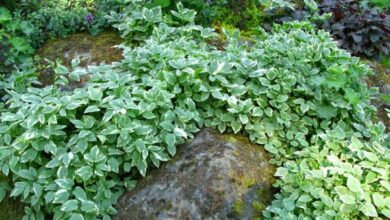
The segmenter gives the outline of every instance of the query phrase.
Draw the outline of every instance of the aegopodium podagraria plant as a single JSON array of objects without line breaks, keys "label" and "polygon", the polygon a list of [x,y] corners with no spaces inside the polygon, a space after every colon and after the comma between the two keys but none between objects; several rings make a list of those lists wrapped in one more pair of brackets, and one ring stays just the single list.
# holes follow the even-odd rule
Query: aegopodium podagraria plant
[{"label": "aegopodium podagraria plant", "polygon": [[[108,219],[116,213],[114,205],[125,189],[133,189],[138,174],[145,176],[149,167],[157,167],[176,153],[176,146],[188,140],[202,127],[216,128],[221,132],[246,133],[253,142],[263,145],[273,156],[272,162],[279,166],[276,174],[279,178],[276,184],[281,190],[272,205],[265,210],[264,217],[271,219],[352,219],[374,217],[389,217],[389,143],[382,124],[374,125],[369,122],[374,109],[369,102],[371,92],[360,78],[371,72],[367,66],[337,46],[327,32],[315,30],[310,23],[299,22],[275,26],[273,32],[260,34],[251,46],[239,42],[239,32],[225,33],[228,41],[224,50],[218,50],[207,42],[216,36],[212,29],[194,25],[192,13],[179,5],[179,10],[169,19],[160,13],[149,13],[161,9],[140,9],[143,22],[151,22],[153,26],[151,34],[135,47],[122,45],[125,59],[112,64],[80,68],[76,59],[71,70],[58,64],[56,71],[58,78],[54,85],[43,88],[29,88],[24,94],[9,90],[10,100],[1,116],[0,137],[0,171],[13,179],[11,196],[17,196],[27,205],[25,219],[43,219],[45,215],[53,215],[53,219]],[[91,77],[85,87],[69,91],[61,91],[61,85],[87,74]],[[3,198],[9,186],[2,184],[0,194]],[[165,19],[182,24],[175,27],[168,24]],[[127,33],[138,31],[132,28]]]}]

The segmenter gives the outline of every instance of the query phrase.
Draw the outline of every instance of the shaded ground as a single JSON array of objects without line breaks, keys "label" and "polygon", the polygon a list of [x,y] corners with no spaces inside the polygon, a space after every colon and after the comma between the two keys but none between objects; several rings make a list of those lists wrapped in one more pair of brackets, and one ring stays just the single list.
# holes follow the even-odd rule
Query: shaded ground
[{"label": "shaded ground", "polygon": [[[0,202],[0,220],[21,220],[24,214],[24,205],[17,199],[7,197],[4,201]],[[5,180],[6,178],[7,177],[3,176],[0,172],[0,182]]]},{"label": "shaded ground", "polygon": [[13,198],[8,198],[1,202],[0,203],[0,220],[20,220],[23,218],[24,212],[24,207],[22,203],[20,201],[12,199]]}]

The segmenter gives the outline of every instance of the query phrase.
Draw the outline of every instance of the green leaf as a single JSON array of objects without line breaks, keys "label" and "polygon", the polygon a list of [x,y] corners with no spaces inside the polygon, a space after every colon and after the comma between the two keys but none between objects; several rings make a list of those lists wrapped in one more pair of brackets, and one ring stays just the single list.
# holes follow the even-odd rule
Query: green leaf
[{"label": "green leaf", "polygon": [[301,195],[298,200],[298,201],[302,202],[307,203],[311,201],[312,201],[312,197],[310,195],[306,194],[302,195]]},{"label": "green leaf", "polygon": [[318,105],[320,106],[316,106],[316,110],[320,118],[328,119],[328,120],[336,116],[337,114],[337,108],[327,105]]},{"label": "green leaf", "polygon": [[79,133],[79,137],[78,135],[79,139],[85,138],[83,137],[86,137],[91,134],[91,131],[87,130],[81,130]]},{"label": "green leaf", "polygon": [[3,7],[0,7],[0,24],[3,24],[8,21],[12,20],[12,13],[11,15],[10,11]]},{"label": "green leaf", "polygon": [[373,198],[372,198],[375,205],[379,208],[385,207],[386,203],[385,199],[381,194],[376,192],[376,193],[373,194]]},{"label": "green leaf", "polygon": [[76,170],[75,174],[79,176],[85,181],[86,181],[90,179],[92,177],[93,173],[93,169],[89,166],[84,166]]},{"label": "green leaf", "polygon": [[187,138],[187,134],[183,129],[176,127],[174,128],[174,132],[177,136]]},{"label": "green leaf", "polygon": [[90,201],[82,201],[81,210],[88,213],[93,213],[98,211],[98,207],[94,202]]},{"label": "green leaf", "polygon": [[171,146],[175,145],[176,141],[176,136],[174,134],[168,133],[165,137],[165,142],[166,144]]},{"label": "green leaf", "polygon": [[33,183],[33,191],[34,193],[37,197],[41,197],[43,189],[43,186],[37,183]]},{"label": "green leaf", "polygon": [[212,61],[210,64],[210,71],[211,75],[215,75],[221,72],[222,71],[226,64],[227,63],[223,62],[220,63],[216,61]]},{"label": "green leaf", "polygon": [[321,201],[327,206],[331,208],[332,206],[333,208],[333,202],[332,198],[327,195],[323,194],[321,196]]},{"label": "green leaf", "polygon": [[71,190],[74,184],[74,182],[70,179],[58,179],[56,180],[55,181],[55,182],[59,187],[67,190]]},{"label": "green leaf", "polygon": [[362,190],[361,185],[359,180],[352,176],[349,176],[347,180],[347,185],[349,189],[353,192],[362,192]]},{"label": "green leaf", "polygon": [[167,161],[169,160],[169,156],[165,153],[161,151],[157,152],[153,152],[154,157],[160,161]]},{"label": "green leaf", "polygon": [[82,214],[77,213],[73,213],[73,215],[72,213],[69,219],[70,220],[84,220],[84,218]]},{"label": "green leaf", "polygon": [[151,8],[159,6],[162,8],[166,8],[167,7],[171,4],[170,0],[152,0],[150,3],[146,4],[146,7]]},{"label": "green leaf", "polygon": [[34,50],[26,40],[22,38],[18,37],[14,37],[9,40],[9,41],[12,45],[14,50],[18,53],[26,54],[33,53]]},{"label": "green leaf", "polygon": [[147,167],[147,163],[143,160],[139,160],[137,164],[136,162],[136,167],[137,167],[141,175],[144,177],[146,176]]},{"label": "green leaf", "polygon": [[69,196],[70,196],[68,191],[64,189],[62,189],[58,190],[54,195],[54,198],[53,203],[60,203],[62,204],[66,202],[67,201],[68,201]]},{"label": "green leaf", "polygon": [[101,100],[103,96],[103,92],[100,90],[102,89],[89,87],[88,90],[88,95],[91,100],[100,101],[101,101]]},{"label": "green leaf", "polygon": [[71,60],[71,64],[72,68],[76,68],[80,63],[80,58],[78,57],[76,58]]},{"label": "green leaf", "polygon": [[73,191],[74,192],[72,192],[75,197],[79,200],[82,201],[87,200],[87,196],[85,192],[81,187],[77,186]]},{"label": "green leaf", "polygon": [[25,163],[30,161],[34,161],[37,156],[38,152],[34,149],[29,149],[23,153],[21,157],[20,162]]},{"label": "green leaf", "polygon": [[276,101],[279,102],[286,102],[288,99],[288,95],[279,95],[278,97],[277,95]]},{"label": "green leaf", "polygon": [[231,124],[233,131],[235,134],[239,132],[241,130],[242,126],[243,125],[239,122],[235,120],[231,122]]},{"label": "green leaf", "polygon": [[92,106],[87,107],[85,111],[83,112],[86,113],[98,112],[101,110],[96,106],[94,105],[90,105]]},{"label": "green leaf", "polygon": [[114,115],[114,112],[111,110],[110,110],[106,112],[103,117],[102,121],[105,123],[111,120],[111,119]]},{"label": "green leaf", "polygon": [[386,209],[388,208],[381,210],[381,212],[385,217],[390,218],[390,209]]},{"label": "green leaf", "polygon": [[268,117],[272,117],[273,113],[273,112],[272,108],[268,108],[270,107],[266,108],[264,112],[265,112],[265,113]]},{"label": "green leaf", "polygon": [[351,205],[352,205],[356,203],[355,197],[349,194],[343,194],[339,196],[341,201],[346,204]]},{"label": "green leaf", "polygon": [[80,203],[76,200],[69,200],[65,202],[61,207],[61,211],[68,212],[70,212],[78,209],[78,203]]},{"label": "green leaf", "polygon": [[253,111],[252,115],[256,117],[262,117],[263,115],[263,110],[261,108],[257,107],[256,107],[251,111]]},{"label": "green leaf", "polygon": [[23,169],[25,170],[21,170],[17,173],[19,176],[28,180],[34,180],[35,178],[35,176],[33,172],[30,171],[32,170]]},{"label": "green leaf", "polygon": [[144,141],[140,139],[139,139],[135,141],[135,145],[137,150],[140,152],[141,152],[146,149]]},{"label": "green leaf", "polygon": [[167,148],[170,155],[171,154],[173,157],[176,153],[176,146],[175,148],[176,142],[176,136],[174,134],[168,133],[165,137],[165,143],[167,144]]},{"label": "green leaf", "polygon": [[365,216],[370,217],[378,217],[378,216],[377,212],[375,208],[371,203],[368,202],[364,204],[360,209],[364,214]]},{"label": "green leaf", "polygon": [[24,192],[27,185],[25,182],[16,182],[14,187],[10,195],[11,197],[15,197],[20,195]]},{"label": "green leaf", "polygon": [[242,124],[247,124],[249,121],[249,119],[247,115],[245,114],[239,114],[239,118]]},{"label": "green leaf", "polygon": [[118,173],[119,171],[119,166],[120,164],[117,159],[113,158],[110,158],[107,162],[108,165],[110,166],[111,170]]}]

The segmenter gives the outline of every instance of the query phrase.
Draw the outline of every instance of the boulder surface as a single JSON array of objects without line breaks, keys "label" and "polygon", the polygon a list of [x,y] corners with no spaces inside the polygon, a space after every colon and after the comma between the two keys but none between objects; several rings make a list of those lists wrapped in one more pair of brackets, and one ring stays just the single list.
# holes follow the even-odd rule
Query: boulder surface
[{"label": "boulder surface", "polygon": [[263,147],[255,144],[251,144],[248,138],[237,135],[222,135],[215,131],[207,129],[199,133],[194,140],[187,144],[179,147],[176,156],[170,161],[164,164],[158,169],[151,170],[146,177],[140,180],[134,190],[124,193],[117,206],[118,214],[113,219],[146,219],[166,220],[175,219],[185,220],[206,219],[261,219],[263,209],[271,202],[275,192],[273,188],[275,167],[269,163],[269,157]]}]

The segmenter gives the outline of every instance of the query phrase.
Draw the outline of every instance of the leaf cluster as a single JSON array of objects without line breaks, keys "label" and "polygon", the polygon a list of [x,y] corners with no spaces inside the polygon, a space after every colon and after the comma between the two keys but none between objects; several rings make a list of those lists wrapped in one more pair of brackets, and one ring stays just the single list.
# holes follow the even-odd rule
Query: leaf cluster
[{"label": "leaf cluster", "polygon": [[[123,14],[111,14],[117,28],[128,38],[138,38],[135,46],[122,45],[124,60],[109,65],[91,66],[87,68],[78,68],[79,60],[73,60],[71,69],[59,65],[55,68],[57,79],[54,85],[42,88],[29,87],[26,93],[8,89],[10,98],[1,115],[0,134],[0,171],[6,175],[12,175],[14,185],[10,195],[19,197],[28,205],[25,218],[43,219],[45,214],[52,214],[54,219],[108,219],[116,213],[114,204],[125,189],[132,189],[138,177],[146,175],[148,169],[158,166],[176,153],[176,146],[191,138],[201,127],[211,127],[223,132],[244,133],[255,143],[262,144],[273,157],[271,162],[278,165],[278,186],[283,189],[264,215],[268,218],[292,217],[290,219],[338,216],[388,216],[386,203],[389,193],[388,164],[389,144],[382,124],[371,126],[370,119],[376,109],[368,102],[375,91],[368,89],[361,78],[371,72],[367,66],[345,51],[340,49],[327,32],[315,29],[309,22],[297,22],[275,25],[272,32],[263,31],[249,44],[240,40],[240,31],[224,32],[227,42],[222,51],[209,44],[216,36],[215,30],[193,24],[196,12],[178,4],[176,10],[165,16],[158,8],[141,7],[138,1],[131,1]],[[91,78],[85,87],[63,92],[63,87],[85,75]],[[318,194],[310,195],[311,191],[326,194],[332,201]],[[317,190],[304,186],[313,182]],[[372,203],[373,196],[381,201]],[[369,187],[363,177],[371,181]],[[335,191],[334,185],[341,187],[339,191]],[[317,201],[307,205],[311,199]]]},{"label": "leaf cluster", "polygon": [[390,180],[389,176],[390,152],[383,141],[384,125],[371,127],[376,140],[370,143],[365,142],[353,134],[352,139],[347,139],[344,131],[338,127],[327,132],[314,137],[313,142],[308,148],[295,152],[297,159],[293,162],[289,162],[277,169],[276,176],[281,177],[275,184],[282,189],[265,213],[266,217],[275,219],[279,216],[291,217],[298,216],[303,219],[313,217],[320,219],[359,219],[363,217],[369,218],[386,219],[390,218]]},{"label": "leaf cluster", "polygon": [[7,8],[0,7],[0,74],[4,74],[10,72],[14,65],[18,65],[28,61],[29,57],[33,54],[34,50],[30,43],[32,43],[24,35],[28,31],[30,27],[30,23],[19,20],[14,18],[11,12]]},{"label": "leaf cluster", "polygon": [[360,3],[360,1],[352,0],[341,1],[329,0],[323,0],[320,5],[321,12],[332,13],[332,17],[328,22],[323,25],[323,28],[328,29],[340,43],[342,47],[348,50],[355,55],[359,55],[369,57],[374,57],[381,54],[386,55],[390,55],[390,16],[387,12],[382,12],[376,8],[367,7]]}]

